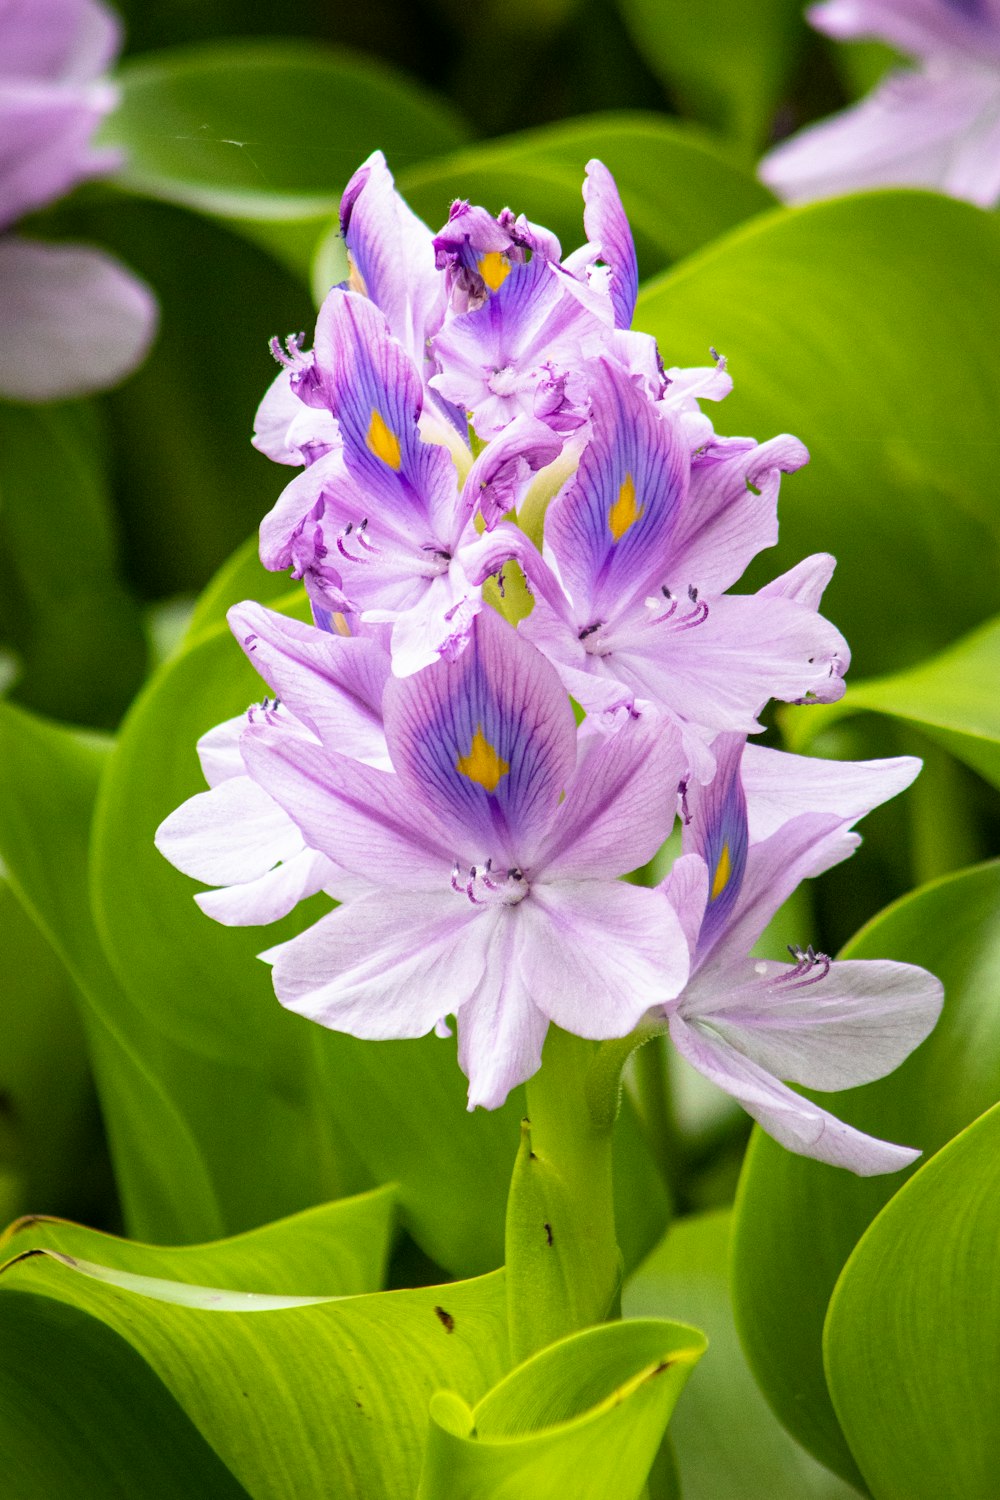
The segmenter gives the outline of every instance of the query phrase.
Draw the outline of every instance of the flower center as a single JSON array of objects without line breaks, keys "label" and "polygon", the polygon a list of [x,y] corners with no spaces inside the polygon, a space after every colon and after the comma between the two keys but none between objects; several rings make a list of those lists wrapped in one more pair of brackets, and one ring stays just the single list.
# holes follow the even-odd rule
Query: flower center
[{"label": "flower center", "polygon": [[456,862],[451,875],[451,886],[456,893],[465,896],[474,906],[512,906],[518,904],[529,894],[530,886],[523,872],[518,868],[496,869],[489,858],[485,864],[464,869]]}]

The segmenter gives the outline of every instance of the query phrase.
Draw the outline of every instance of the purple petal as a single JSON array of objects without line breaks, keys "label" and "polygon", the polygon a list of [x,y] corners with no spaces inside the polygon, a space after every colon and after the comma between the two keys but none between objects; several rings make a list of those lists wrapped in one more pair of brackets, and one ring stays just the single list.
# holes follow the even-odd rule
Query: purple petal
[{"label": "purple petal", "polygon": [[285,368],[276,377],[262,401],[255,416],[253,446],[276,462],[291,465],[310,464],[330,450],[342,446],[338,426],[329,412],[309,406],[299,398],[292,386],[292,369]]},{"label": "purple petal", "polygon": [[869,97],[852,108],[798,134],[772,151],[761,164],[760,177],[787,202],[798,203],[872,187],[894,185],[927,187],[963,197],[989,208],[1000,194],[1000,156],[998,152],[1000,88],[996,75],[977,67],[959,63],[951,67],[935,67],[931,73],[891,73]]},{"label": "purple petal", "polygon": [[0,85],[0,228],[6,229],[23,215],[67,193],[77,183],[114,167],[118,156],[93,151],[89,143],[98,123],[116,103],[116,93],[109,85],[97,84],[74,90],[52,88],[47,85],[18,80]]},{"label": "purple petal", "polygon": [[445,310],[445,286],[436,270],[432,234],[398,194],[382,153],[377,151],[357,170],[344,191],[340,209],[342,231],[352,266],[351,283],[354,290],[362,290],[384,314],[389,328],[419,369],[423,367],[427,338],[438,329]]},{"label": "purple petal", "polygon": [[564,441],[546,424],[530,416],[522,415],[517,417],[489,444],[473,465],[463,486],[460,502],[470,516],[478,509],[488,530],[492,529],[507,512],[517,508],[533,475],[559,457]]},{"label": "purple petal", "polygon": [[743,756],[742,775],[746,793],[751,841],[756,843],[768,838],[793,817],[807,813],[834,816],[850,825],[877,806],[898,794],[911,784],[921,768],[921,762],[912,756],[859,762],[837,761],[791,754],[748,743]]},{"label": "purple petal", "polygon": [[741,776],[741,764],[745,742],[743,735],[722,735],[713,742],[712,749],[716,762],[716,774],[706,786],[692,784],[689,791],[690,825],[685,831],[684,848],[690,847],[704,860],[708,876],[707,900],[698,945],[700,952],[708,951],[729,923],[743,883],[748,851],[747,803]]},{"label": "purple petal", "polygon": [[8,237],[0,240],[0,394],[28,401],[43,401],[87,394],[117,384],[141,362],[153,337],[157,316],[155,301],[146,286],[112,258],[95,249],[44,244]]},{"label": "purple petal", "polygon": [[98,76],[113,60],[121,46],[121,27],[111,9],[93,0],[5,0],[0,21],[2,40],[2,72],[6,77],[35,79],[67,83],[85,82]]},{"label": "purple petal", "polygon": [[739,1052],[775,1076],[828,1092],[862,1085],[889,1074],[924,1040],[938,1020],[944,995],[940,981],[917,966],[886,961],[832,961],[825,957],[805,955],[796,966],[771,962],[748,963],[742,985],[733,984],[731,975],[719,987],[695,978],[678,1007],[687,1022],[701,1021]]},{"label": "purple petal", "polygon": [[616,327],[626,329],[631,326],[638,292],[638,268],[633,238],[613,176],[602,162],[593,158],[587,165],[583,192],[585,204],[584,225],[588,240],[600,246],[600,258],[610,269],[610,293]]},{"label": "purple petal", "polygon": [[492,927],[491,916],[455,900],[452,892],[376,891],[346,903],[295,938],[260,956],[273,965],[273,982],[278,999],[288,1009],[333,1029],[371,1040],[422,1036],[471,997],[482,980]]},{"label": "purple petal", "polygon": [[278,614],[250,601],[229,610],[229,625],[253,665],[286,707],[324,743],[342,754],[375,765],[389,765],[380,705],[390,670],[388,657],[379,643],[364,638],[336,636]]},{"label": "purple petal", "polygon": [[289,860],[302,851],[304,844],[301,832],[277,803],[245,774],[226,779],[212,789],[188,799],[160,825],[155,836],[156,847],[177,869],[207,884],[221,886],[257,880],[281,861]]},{"label": "purple petal", "polygon": [[519,955],[524,982],[537,1008],[561,1027],[577,1035],[597,1039],[627,1035],[649,1009],[681,991],[688,975],[688,954],[678,922],[663,893],[616,881],[583,880],[533,884],[530,895],[513,913],[525,933]]},{"label": "purple petal", "polygon": [[203,912],[217,922],[229,926],[246,926],[267,925],[289,914],[300,901],[336,884],[338,897],[344,891],[344,878],[326,857],[304,847],[300,852],[256,879],[197,894],[194,899]]},{"label": "purple petal", "polygon": [[792,472],[808,461],[808,452],[798,440],[785,434],[748,450],[738,450],[722,461],[694,467],[687,498],[679,514],[672,546],[671,571],[674,582],[695,582],[703,593],[721,593],[733,585],[759,551],[774,545],[778,539],[777,504],[781,474]]},{"label": "purple petal", "polygon": [[804,605],[812,610],[817,610],[835,569],[837,561],[829,553],[812,554],[756,592],[758,598],[787,598]]},{"label": "purple petal", "polygon": [[197,743],[197,750],[203,775],[210,788],[234,776],[245,776],[246,769],[238,746],[246,723],[245,713],[217,725],[200,737]]},{"label": "purple petal", "polygon": [[[495,438],[518,413],[533,414],[537,391],[556,374],[579,370],[584,359],[601,351],[607,329],[584,305],[573,289],[575,284],[541,256],[536,256],[527,264],[514,267],[496,292],[477,310],[450,319],[431,343],[441,371],[429,383],[449,401],[472,414],[476,431],[482,439]],[[567,386],[563,398],[573,403]]]},{"label": "purple petal", "polygon": [[952,49],[980,55],[985,47],[989,50],[996,48],[997,15],[983,14],[978,0],[827,0],[822,4],[814,5],[807,14],[811,24],[838,40],[869,38],[883,40],[903,53],[929,57]]},{"label": "purple petal", "polygon": [[440,816],[479,857],[499,857],[516,867],[544,833],[575,763],[576,731],[570,703],[551,664],[489,608],[477,615],[466,650],[454,661],[440,661],[415,676],[391,681],[385,695],[386,736],[400,781]]},{"label": "purple petal", "polygon": [[597,744],[581,759],[547,838],[535,858],[546,879],[586,879],[624,874],[645,864],[668,837],[675,817],[677,788],[684,774],[686,762],[679,738],[671,726],[652,714],[626,722],[618,732]]},{"label": "purple petal", "polygon": [[526,975],[531,969],[521,955],[526,931],[518,909],[499,909],[494,920],[482,978],[473,995],[457,1009],[459,1063],[469,1080],[468,1107],[493,1109],[503,1105],[510,1091],[535,1073],[541,1064],[541,1052],[549,1021],[533,1001]]},{"label": "purple petal", "polygon": [[593,385],[593,438],[584,453],[575,480],[553,501],[546,518],[546,537],[583,628],[606,620],[665,582],[671,538],[683,506],[688,474],[688,454],[669,421],[662,418],[622,372],[603,361]]},{"label": "purple petal", "polygon": [[367,766],[288,733],[271,715],[253,715],[242,740],[242,754],[252,778],[285,810],[301,830],[306,843],[349,871],[383,887],[432,889],[447,885],[449,872],[459,850],[428,807],[414,800],[413,792],[398,776]]},{"label": "purple petal", "polygon": [[884,1142],[856,1130],[791,1090],[707,1029],[689,1024],[677,1013],[670,1018],[670,1036],[681,1055],[715,1085],[734,1097],[765,1131],[788,1150],[853,1171],[863,1177],[900,1170],[918,1158],[921,1152]]}]

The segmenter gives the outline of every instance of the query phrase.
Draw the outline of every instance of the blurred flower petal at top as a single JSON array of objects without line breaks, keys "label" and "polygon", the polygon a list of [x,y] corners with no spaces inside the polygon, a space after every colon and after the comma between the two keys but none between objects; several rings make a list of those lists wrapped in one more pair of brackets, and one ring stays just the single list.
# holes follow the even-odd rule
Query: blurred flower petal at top
[{"label": "blurred flower petal at top", "polygon": [[156,327],[156,303],[148,288],[109,255],[89,247],[44,244],[9,233],[20,217],[44,207],[88,179],[116,168],[119,154],[92,147],[93,132],[118,99],[115,88],[100,75],[116,55],[121,39],[118,21],[98,0],[0,0],[0,395],[36,402],[82,395],[115,384],[143,359]]},{"label": "blurred flower petal at top", "polygon": [[854,106],[791,137],[764,156],[758,174],[785,202],[800,203],[867,188],[903,186],[931,188],[988,208],[1000,202],[1000,3],[996,0],[829,0],[808,12],[813,25],[839,40],[879,39],[915,57],[914,67],[892,70],[867,97]]}]

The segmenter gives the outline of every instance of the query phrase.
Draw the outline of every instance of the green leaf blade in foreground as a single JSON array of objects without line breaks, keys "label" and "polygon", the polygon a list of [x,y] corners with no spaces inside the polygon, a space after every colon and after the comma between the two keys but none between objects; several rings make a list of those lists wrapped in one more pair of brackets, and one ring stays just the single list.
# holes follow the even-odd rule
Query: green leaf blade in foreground
[{"label": "green leaf blade in foreground", "polygon": [[1000,303],[993,293],[1000,274],[1000,220],[970,206],[915,191],[865,195],[762,216],[692,257],[643,290],[634,322],[657,336],[666,364],[703,364],[710,343],[728,357],[736,389],[713,417],[720,431],[766,437],[789,430],[808,444],[813,462],[782,484],[780,543],[752,568],[742,588],[754,588],[808,554],[826,550],[838,558],[838,570],[823,602],[824,613],[844,631],[854,654],[853,673],[874,675],[906,668],[994,614],[1000,558],[1000,516],[993,498],[998,455],[993,392],[1000,387]]},{"label": "green leaf blade in foreground", "polygon": [[676,1324],[650,1320],[610,1324],[584,1331],[547,1348],[517,1368],[472,1409],[449,1390],[436,1396],[431,1404],[431,1429],[418,1500],[556,1500],[604,1500],[612,1494],[623,1500],[638,1500],[677,1399],[706,1342],[697,1330]]},{"label": "green leaf blade in foreground", "polygon": [[[44,1247],[8,1263],[0,1277],[0,1322],[11,1295],[66,1305],[106,1326],[142,1358],[195,1428],[255,1500],[287,1500],[288,1495],[337,1496],[339,1500],[411,1500],[418,1483],[430,1395],[445,1387],[472,1404],[501,1379],[508,1365],[502,1274],[442,1287],[360,1296],[332,1294],[304,1305],[241,1307],[245,1299],[224,1297],[213,1307],[183,1304],[143,1267],[161,1270],[164,1252],[133,1245],[128,1252],[134,1270],[83,1273],[63,1252]],[[217,1288],[233,1249],[230,1245],[197,1247],[205,1288]],[[284,1239],[288,1256],[295,1257],[295,1218],[257,1233]],[[99,1266],[108,1238],[77,1229],[75,1254],[90,1233],[90,1261]],[[313,1266],[311,1292],[324,1293],[323,1270]],[[194,1250],[171,1252],[193,1264]],[[59,1363],[46,1369],[49,1380],[58,1380]],[[351,1207],[340,1203],[327,1210],[332,1216]],[[144,1277],[144,1291],[136,1290],[136,1275]],[[288,1277],[301,1282],[302,1265]],[[51,1247],[56,1231],[44,1226]],[[280,1275],[276,1261],[268,1278]]]},{"label": "green leaf blade in foreground", "polygon": [[998,788],[1000,784],[1000,618],[994,618],[930,660],[893,676],[850,684],[844,698],[836,705],[819,707],[815,718],[808,712],[790,710],[783,720],[792,749],[804,749],[829,723],[859,711],[881,713],[911,723]]},{"label": "green leaf blade in foreground", "polygon": [[115,77],[123,93],[120,105],[105,125],[102,140],[128,153],[117,182],[131,191],[181,204],[221,217],[265,221],[329,217],[337,211],[340,193],[353,172],[374,149],[383,148],[389,157],[410,161],[456,149],[467,137],[467,130],[445,101],[364,58],[320,45],[270,40],[261,42],[222,41],[152,54],[123,64]]},{"label": "green leaf blade in foreground", "polygon": [[[822,1366],[822,1327],[832,1289],[854,1246],[884,1205],[905,1185],[907,1173],[861,1179],[821,1163],[787,1153],[757,1129],[744,1166],[734,1224],[733,1281],[737,1323],[754,1375],[779,1417],[804,1446],[851,1483],[862,1483],[831,1403]],[[899,902],[868,924],[844,951],[844,957],[889,959],[920,964],[940,976],[945,988],[944,1010],[935,1031],[895,1073],[863,1088],[816,1096],[832,1113],[870,1134],[923,1149],[925,1161],[998,1099],[1000,1084],[1000,863],[990,863],[931,883]]]},{"label": "green leaf blade in foreground", "polygon": [[720,1500],[738,1496],[740,1500],[850,1500],[855,1492],[812,1459],[780,1426],[758,1390],[739,1345],[730,1304],[729,1284],[730,1210],[718,1210],[676,1221],[662,1241],[626,1283],[622,1300],[625,1317],[658,1317],[682,1319],[706,1331],[709,1347],[694,1373],[669,1427],[684,1500]]},{"label": "green leaf blade in foreground", "polygon": [[914,1176],[878,1217],[854,1251],[833,1293],[825,1330],[826,1369],[834,1402],[846,1435],[875,1500],[935,1500],[947,1494],[967,1500],[994,1500],[1000,1468],[1000,1282],[996,1274],[1000,1224],[1000,1107],[995,1107],[970,1126]]}]

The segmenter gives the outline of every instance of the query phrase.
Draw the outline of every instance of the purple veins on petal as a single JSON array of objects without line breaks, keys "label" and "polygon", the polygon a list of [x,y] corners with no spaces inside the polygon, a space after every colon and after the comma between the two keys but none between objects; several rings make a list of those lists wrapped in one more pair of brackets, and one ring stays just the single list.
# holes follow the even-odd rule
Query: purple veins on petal
[{"label": "purple veins on petal", "polygon": [[593,158],[587,165],[583,192],[585,201],[584,224],[588,239],[597,245],[600,259],[607,266],[609,273],[609,292],[616,327],[627,330],[631,325],[638,292],[638,268],[633,237],[613,176],[602,162]]}]

